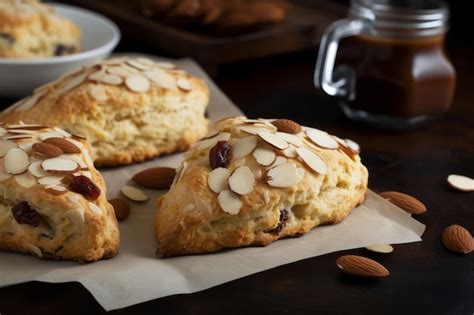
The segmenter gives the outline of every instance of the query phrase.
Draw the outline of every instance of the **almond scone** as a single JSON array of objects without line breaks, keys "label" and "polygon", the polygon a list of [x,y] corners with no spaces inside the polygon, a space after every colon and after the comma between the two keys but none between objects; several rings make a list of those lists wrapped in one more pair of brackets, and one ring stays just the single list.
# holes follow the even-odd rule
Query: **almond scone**
[{"label": "almond scone", "polygon": [[290,120],[258,120],[237,117],[225,119],[215,123],[208,135],[193,146],[185,155],[170,190],[159,199],[155,222],[158,256],[166,256],[214,252],[222,249],[252,245],[267,245],[280,238],[305,234],[318,225],[339,223],[357,206],[364,201],[367,188],[368,174],[360,159],[358,144],[349,140],[344,140],[320,130],[301,126]]}]

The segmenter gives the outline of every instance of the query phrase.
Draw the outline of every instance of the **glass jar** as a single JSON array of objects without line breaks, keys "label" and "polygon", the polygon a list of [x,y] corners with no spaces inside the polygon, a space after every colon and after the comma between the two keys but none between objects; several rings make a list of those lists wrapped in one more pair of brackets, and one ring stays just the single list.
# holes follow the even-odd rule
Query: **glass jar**
[{"label": "glass jar", "polygon": [[329,95],[338,97],[342,108],[347,117],[353,120],[388,129],[406,129],[437,117],[449,110],[453,97],[456,77],[455,71],[444,50],[444,36],[447,30],[448,8],[440,2],[425,1],[353,0],[348,18],[334,23],[329,26],[322,38],[315,73],[315,85]]}]

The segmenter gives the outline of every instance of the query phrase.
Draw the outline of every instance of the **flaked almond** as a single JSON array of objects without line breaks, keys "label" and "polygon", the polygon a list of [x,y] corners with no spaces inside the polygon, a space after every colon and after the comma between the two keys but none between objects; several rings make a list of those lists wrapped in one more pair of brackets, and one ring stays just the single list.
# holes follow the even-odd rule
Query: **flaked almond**
[{"label": "flaked almond", "polygon": [[32,149],[37,153],[42,156],[46,157],[51,158],[57,157],[63,154],[63,150],[55,145],[42,142],[38,142],[40,143],[35,143],[32,145]]},{"label": "flaked almond", "polygon": [[75,226],[79,229],[82,229],[84,226],[85,221],[84,217],[84,213],[82,209],[74,209],[70,210],[65,213],[66,218],[68,218],[74,226]]},{"label": "flaked almond", "polygon": [[43,169],[41,165],[42,161],[34,161],[29,165],[28,170],[32,175],[38,178],[40,178],[48,175],[49,174],[45,171]]},{"label": "flaked almond", "polygon": [[190,81],[186,79],[182,78],[181,78],[176,81],[176,84],[178,87],[180,89],[187,92],[192,90],[192,85]]},{"label": "flaked almond", "polygon": [[149,200],[149,196],[146,193],[141,190],[131,186],[125,185],[124,185],[121,190],[122,194],[129,199],[133,201],[142,202]]},{"label": "flaked almond", "polygon": [[229,214],[234,215],[238,214],[240,210],[242,207],[242,203],[239,196],[233,192],[229,190],[224,190],[219,193],[218,198],[218,202],[223,211]]},{"label": "flaked almond", "polygon": [[232,191],[240,195],[245,195],[250,193],[253,189],[255,184],[255,180],[254,175],[251,170],[248,166],[242,166],[237,168],[236,168],[229,178],[228,181],[229,186]]},{"label": "flaked almond", "polygon": [[123,83],[123,79],[120,76],[112,74],[104,74],[100,79],[101,82],[110,85],[120,85]]},{"label": "flaked almond", "polygon": [[284,163],[270,169],[266,175],[266,180],[269,185],[274,187],[285,188],[289,188],[294,186],[298,184],[302,179],[301,172],[298,172],[298,169],[295,163]]},{"label": "flaked almond", "polygon": [[52,137],[44,140],[43,143],[47,143],[48,144],[53,145],[62,149],[63,153],[68,154],[76,154],[81,153],[81,149],[71,142],[63,138],[57,137]]},{"label": "flaked almond", "polygon": [[67,193],[67,188],[57,185],[55,185],[48,188],[46,188],[46,192],[47,192],[54,195],[61,195]]},{"label": "flaked almond", "polygon": [[210,189],[216,193],[219,193],[224,190],[228,189],[228,180],[230,175],[230,171],[229,170],[225,168],[220,167],[213,170],[209,173],[208,180],[208,185]]},{"label": "flaked almond", "polygon": [[453,188],[461,191],[468,192],[474,191],[474,179],[461,175],[452,174],[448,176],[447,181],[449,185]]},{"label": "flaked almond", "polygon": [[263,125],[244,125],[237,128],[239,129],[239,130],[245,133],[252,135],[258,135],[258,133],[263,132],[268,132],[270,129]]},{"label": "flaked almond", "polygon": [[314,171],[319,174],[324,175],[327,173],[327,167],[321,157],[314,152],[308,149],[303,147],[304,148],[297,148],[296,151],[298,155],[308,167]]},{"label": "flaked almond", "polygon": [[176,171],[174,168],[166,167],[155,167],[146,169],[136,174],[132,177],[133,181],[141,186],[153,189],[169,189],[176,175]]},{"label": "flaked almond", "polygon": [[12,141],[8,140],[0,140],[0,157],[4,157],[6,154],[10,149],[18,147],[18,144]]},{"label": "flaked almond", "polygon": [[283,139],[289,143],[297,147],[301,147],[305,145],[304,144],[302,140],[298,135],[290,134],[282,132],[277,132],[276,134]]},{"label": "flaked almond", "polygon": [[443,232],[441,237],[443,245],[450,250],[459,253],[470,254],[474,249],[474,241],[472,236],[470,232],[463,227],[455,224],[456,225],[451,225],[445,228]]},{"label": "flaked almond", "polygon": [[153,69],[148,71],[144,72],[144,74],[147,78],[160,87],[166,89],[171,89],[169,90],[176,88],[176,82],[175,78],[164,71],[159,69]]},{"label": "flaked almond", "polygon": [[301,125],[291,120],[287,119],[277,119],[271,122],[276,127],[278,131],[291,134],[295,134],[299,133],[302,129]]},{"label": "flaked almond", "polygon": [[337,149],[339,146],[338,142],[330,135],[326,132],[316,129],[311,128],[306,131],[307,136],[313,143],[322,148],[331,149]]},{"label": "flaked almond", "polygon": [[27,153],[19,148],[11,148],[6,154],[4,160],[4,166],[7,173],[12,174],[20,174],[27,170],[27,169],[30,164],[29,158]]},{"label": "flaked almond", "polygon": [[276,156],[275,152],[273,149],[266,147],[259,147],[254,150],[252,154],[255,159],[260,165],[267,166],[271,165],[275,160]]},{"label": "flaked almond", "polygon": [[281,150],[285,149],[289,146],[287,141],[286,141],[281,137],[277,134],[266,131],[260,131],[259,133],[258,131],[258,136],[263,140],[274,147]]},{"label": "flaked almond", "polygon": [[350,139],[345,139],[345,141],[348,147],[354,152],[358,154],[360,153],[361,149],[360,150],[360,145],[356,142]]},{"label": "flaked almond", "polygon": [[135,75],[130,75],[126,78],[125,82],[127,87],[132,91],[138,93],[143,93],[148,91],[150,87],[150,82],[146,77],[142,75],[137,74]]},{"label": "flaked almond", "polygon": [[128,203],[124,200],[123,199],[115,198],[116,199],[111,199],[107,201],[112,205],[115,213],[115,215],[118,221],[122,221],[128,218],[128,217],[130,213],[130,207]]},{"label": "flaked almond", "polygon": [[426,212],[426,206],[419,200],[414,197],[404,193],[393,191],[380,192],[380,196],[388,200],[395,205],[412,214],[420,214]]},{"label": "flaked almond", "polygon": [[253,152],[257,145],[257,137],[253,135],[252,135],[241,138],[233,145],[232,152],[233,158],[238,159],[238,158],[242,158]]},{"label": "flaked almond", "polygon": [[36,185],[37,183],[37,181],[35,177],[33,176],[28,172],[24,172],[24,173],[17,175],[14,177],[17,183],[21,186],[25,188],[30,188]]},{"label": "flaked almond", "polygon": [[8,129],[16,129],[33,130],[39,130],[48,128],[48,127],[43,125],[37,124],[10,124],[12,125],[8,125]]},{"label": "flaked almond", "polygon": [[388,270],[384,266],[377,262],[371,259],[365,257],[353,255],[345,255],[338,258],[336,262],[337,265],[343,272],[351,274],[360,276],[375,277],[384,277],[390,274]]},{"label": "flaked almond", "polygon": [[51,158],[44,160],[41,165],[44,171],[55,173],[64,174],[73,173],[79,170],[80,169],[78,164],[73,160],[69,159],[57,158]]}]

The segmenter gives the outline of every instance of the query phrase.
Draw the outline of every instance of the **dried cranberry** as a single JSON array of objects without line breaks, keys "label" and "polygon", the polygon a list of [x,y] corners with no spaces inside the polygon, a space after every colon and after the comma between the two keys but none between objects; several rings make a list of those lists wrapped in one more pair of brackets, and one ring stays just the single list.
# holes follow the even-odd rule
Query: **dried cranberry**
[{"label": "dried cranberry", "polygon": [[91,199],[96,200],[99,196],[101,192],[98,186],[93,183],[89,178],[85,176],[79,175],[80,176],[75,176],[71,180],[69,187],[72,191],[82,194],[83,196],[91,198]]},{"label": "dried cranberry", "polygon": [[279,234],[285,226],[288,219],[289,214],[287,210],[283,209],[280,213],[279,221],[278,225],[274,228],[269,230],[265,230],[265,232],[275,234]]},{"label": "dried cranberry", "polygon": [[20,224],[27,224],[35,227],[39,226],[40,222],[40,217],[39,213],[28,204],[28,202],[21,202],[15,206],[11,209],[13,215],[16,221]]},{"label": "dried cranberry", "polygon": [[227,141],[218,141],[214,147],[212,147],[209,153],[209,161],[212,169],[214,169],[220,167],[225,167],[228,165],[230,156],[231,146]]}]

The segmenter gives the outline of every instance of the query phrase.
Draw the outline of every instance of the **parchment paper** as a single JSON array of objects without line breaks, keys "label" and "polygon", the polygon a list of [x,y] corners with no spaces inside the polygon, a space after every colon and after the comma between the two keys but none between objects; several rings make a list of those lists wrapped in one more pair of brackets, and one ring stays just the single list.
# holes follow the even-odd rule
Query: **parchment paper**
[{"label": "parchment paper", "polygon": [[[409,214],[387,202],[371,191],[365,203],[352,211],[349,217],[338,225],[318,227],[304,237],[280,240],[266,247],[255,247],[232,250],[214,254],[159,259],[154,256],[155,246],[153,229],[156,197],[162,192],[145,190],[152,198],[144,204],[133,203],[130,217],[120,224],[121,234],[121,252],[116,258],[89,264],[79,264],[74,262],[46,261],[32,257],[9,253],[0,253],[0,286],[4,286],[34,280],[49,282],[61,282],[78,281],[83,284],[106,310],[118,309],[142,302],[174,294],[195,292],[274,267],[303,259],[337,251],[384,243],[394,244],[420,241],[425,226],[412,218]],[[103,174],[107,182],[109,198],[117,197],[121,188],[136,172],[154,166],[167,166],[176,167],[181,159],[181,154],[177,154],[126,167],[104,170]],[[240,115],[240,111],[215,85],[196,64],[189,60],[181,60],[177,64],[193,73],[207,79],[211,89],[210,119],[214,120],[222,117]]]}]

